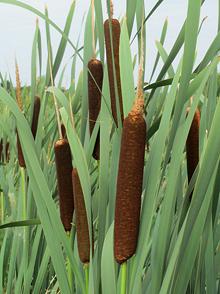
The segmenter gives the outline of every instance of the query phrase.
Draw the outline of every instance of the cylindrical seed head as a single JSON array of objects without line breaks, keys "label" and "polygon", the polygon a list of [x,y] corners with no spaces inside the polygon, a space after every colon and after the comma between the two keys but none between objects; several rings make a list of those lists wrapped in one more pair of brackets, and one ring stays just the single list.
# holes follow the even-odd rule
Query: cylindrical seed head
[{"label": "cylindrical seed head", "polygon": [[117,184],[115,215],[114,240],[114,254],[116,261],[120,264],[124,262],[128,259],[135,253],[137,244],[139,229],[139,223],[141,203],[142,184],[143,178],[144,159],[146,135],[146,124],[141,112],[131,112],[124,120],[122,136]]},{"label": "cylindrical seed head", "polygon": [[[197,166],[199,161],[199,133],[200,117],[200,113],[198,109],[197,109],[194,116],[190,129],[187,139],[186,144],[187,167],[188,179],[188,181],[189,183]],[[187,109],[187,114],[189,111],[189,109]],[[192,194],[190,197],[191,198]]]},{"label": "cylindrical seed head", "polygon": [[[106,48],[106,52],[108,71],[109,84],[110,92],[111,104],[112,114],[115,122],[117,126],[118,126],[116,102],[116,95],[114,79],[114,74],[113,63],[111,46],[110,27],[109,20],[106,20],[104,24],[104,29]],[[120,109],[119,110],[121,117],[122,123],[124,118],[123,111],[123,104],[122,99],[121,84],[120,71],[119,54],[120,32],[120,24],[118,20],[116,19],[111,19],[112,34],[113,52],[115,67],[116,78]]]},{"label": "cylindrical seed head", "polygon": [[76,168],[74,168],[72,172],[72,180],[74,196],[75,211],[76,217],[76,222],[77,240],[78,250],[80,259],[82,263],[89,263],[90,259],[90,245],[89,232],[87,216],[83,193],[78,173]]},{"label": "cylindrical seed head", "polygon": [[26,168],[26,166],[24,158],[22,149],[19,137],[17,130],[16,131],[17,140],[17,144],[18,160],[19,166],[23,168]]},{"label": "cylindrical seed head", "polygon": [[[101,106],[101,93],[103,81],[103,67],[101,61],[100,61],[96,59],[91,59],[88,64],[88,68],[90,72],[88,74],[88,91],[89,113],[89,119],[90,135],[92,135],[93,130],[99,114]],[[99,142],[100,138],[100,134],[98,133],[93,153],[93,157],[97,160],[99,160],[99,153],[100,144]]]},{"label": "cylindrical seed head", "polygon": [[33,115],[31,128],[32,134],[34,138],[35,139],[37,131],[39,115],[40,111],[41,101],[39,97],[37,96],[35,96],[34,102]]},{"label": "cylindrical seed head", "polygon": [[55,160],[57,176],[58,191],[59,195],[60,209],[61,220],[66,231],[71,231],[71,226],[73,214],[74,206],[73,194],[72,181],[72,161],[70,147],[68,141],[65,139],[61,139],[56,142],[54,146],[55,156]]}]

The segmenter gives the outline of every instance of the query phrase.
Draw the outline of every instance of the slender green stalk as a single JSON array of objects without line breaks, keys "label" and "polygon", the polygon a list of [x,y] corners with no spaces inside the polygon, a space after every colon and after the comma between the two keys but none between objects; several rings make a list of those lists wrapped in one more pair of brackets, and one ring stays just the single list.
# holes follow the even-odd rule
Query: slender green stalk
[{"label": "slender green stalk", "polygon": [[1,222],[3,225],[4,221],[4,197],[3,192],[0,192],[1,204]]},{"label": "slender green stalk", "polygon": [[[71,265],[70,259],[67,257],[67,270],[68,278],[69,282],[70,290],[73,291],[73,279]],[[71,235],[70,232],[67,232],[67,236],[70,238]]]},{"label": "slender green stalk", "polygon": [[84,264],[85,277],[86,289],[86,293],[90,293],[88,292],[89,290],[89,264]]},{"label": "slender green stalk", "polygon": [[[23,220],[26,220],[27,218],[27,208],[26,189],[26,181],[25,172],[25,168],[21,167],[20,169],[21,175],[21,189],[23,206],[22,211]],[[23,251],[24,269],[24,284],[25,282],[26,271],[28,267],[28,258],[29,246],[28,237],[29,229],[28,227],[24,227],[24,238],[23,240],[24,244]]]},{"label": "slender green stalk", "polygon": [[121,266],[121,289],[120,294],[126,294],[126,289],[127,273],[127,262],[124,262]]}]

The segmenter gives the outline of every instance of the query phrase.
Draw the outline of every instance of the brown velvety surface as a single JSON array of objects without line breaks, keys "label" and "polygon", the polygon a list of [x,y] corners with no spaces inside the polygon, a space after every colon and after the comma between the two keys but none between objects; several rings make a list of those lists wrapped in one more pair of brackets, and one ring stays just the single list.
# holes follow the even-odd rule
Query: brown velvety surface
[{"label": "brown velvety surface", "polygon": [[83,192],[82,190],[80,181],[77,170],[75,167],[72,172],[72,179],[74,195],[74,199],[76,218],[77,243],[78,247],[79,256],[82,263],[89,263],[90,259],[90,248],[89,231],[87,217],[84,199]]},{"label": "brown velvety surface", "polygon": [[[92,74],[88,73],[88,91],[89,113],[89,118],[90,134],[91,136],[98,116],[100,111],[101,105],[101,94],[100,90],[102,90],[103,78],[103,67],[101,61],[100,61],[96,59],[91,59],[88,64],[88,67],[91,73]],[[98,133],[93,153],[93,157],[97,160],[99,160],[100,136],[100,134]]]},{"label": "brown velvety surface", "polygon": [[72,163],[70,147],[68,141],[65,139],[59,139],[55,144],[54,148],[55,154],[55,158],[57,177],[57,181],[59,197],[60,205],[60,213],[62,222],[66,231],[71,231],[71,226],[74,208],[73,192],[72,183]]},{"label": "brown velvety surface", "polygon": [[146,124],[142,114],[134,116],[130,115],[124,119],[123,127],[119,166],[117,185],[115,216],[114,239],[114,253],[116,261],[121,264],[133,255],[136,250],[139,228],[139,223],[141,203],[142,184],[143,178],[144,158],[146,134]]},{"label": "brown velvety surface", "polygon": [[[116,124],[118,127],[117,115],[115,86],[114,81],[114,76],[113,63],[111,46],[110,29],[109,20],[106,20],[104,24],[105,41],[106,45],[106,54],[107,58],[108,74],[109,82],[110,94],[111,102],[112,114]],[[113,53],[115,65],[115,66],[117,85],[121,117],[122,123],[124,118],[123,113],[123,105],[122,101],[121,82],[120,74],[119,53],[120,31],[120,24],[118,20],[116,19],[112,19],[112,31]]]}]

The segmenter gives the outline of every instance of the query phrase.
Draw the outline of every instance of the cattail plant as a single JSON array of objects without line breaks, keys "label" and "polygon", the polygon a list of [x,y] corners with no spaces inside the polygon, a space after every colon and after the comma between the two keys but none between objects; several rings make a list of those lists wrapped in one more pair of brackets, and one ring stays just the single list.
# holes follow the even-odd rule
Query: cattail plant
[{"label": "cattail plant", "polygon": [[[122,122],[124,117],[123,112],[123,107],[121,87],[120,69],[119,58],[120,30],[121,32],[119,20],[113,18],[113,5],[111,1],[110,18],[111,19],[107,19],[104,23],[104,31],[106,47],[106,52],[108,72],[109,85],[110,91],[111,104],[112,114],[117,127],[118,126],[117,109],[117,102],[116,98],[118,93],[119,103],[119,108],[120,106],[119,113],[120,113]],[[115,75],[116,81],[114,78]],[[117,89],[116,87],[117,84]]]},{"label": "cattail plant", "polygon": [[135,253],[137,244],[139,229],[139,223],[141,203],[142,185],[143,178],[144,160],[146,136],[146,123],[143,116],[144,108],[143,88],[142,84],[143,72],[143,54],[140,63],[138,85],[137,90],[137,94],[134,105],[131,111],[125,119],[123,124],[121,144],[118,175],[117,182],[116,202],[115,211],[114,242],[114,254],[116,261],[120,264],[125,262]]},{"label": "cattail plant", "polygon": [[72,172],[72,180],[73,188],[74,200],[76,219],[76,225],[77,239],[78,251],[81,262],[85,264],[90,262],[90,247],[89,230],[87,217],[86,210],[83,193],[79,177],[78,172],[76,168],[74,168]]},{"label": "cattail plant", "polygon": [[[20,79],[19,70],[17,62],[16,61],[15,67],[16,65],[16,97],[18,106],[22,112],[23,109],[23,106],[21,92],[21,86]],[[18,161],[20,167],[25,168],[26,166],[25,162],[21,145],[19,136],[17,131],[16,129],[17,143]]]},{"label": "cattail plant", "polygon": [[33,115],[31,128],[32,134],[34,138],[35,139],[37,131],[39,115],[40,111],[41,102],[40,97],[36,96],[35,95],[34,104]]},{"label": "cattail plant", "polygon": [[[188,181],[189,183],[191,179],[198,164],[199,160],[199,135],[200,117],[200,113],[198,109],[197,108],[190,128],[186,143],[186,149],[187,165]],[[188,108],[187,110],[187,114],[189,112],[190,108]],[[192,194],[191,192],[190,199],[191,201]]]},{"label": "cattail plant", "polygon": [[[93,55],[92,59],[88,62],[88,93],[89,115],[89,121],[90,135],[92,135],[93,130],[99,114],[101,106],[101,97],[102,93],[101,93],[103,81],[103,69],[102,62],[95,57],[95,36],[94,29],[95,31],[94,18],[94,0],[92,2],[92,21],[93,43]],[[94,148],[93,155],[93,157],[97,160],[99,160],[100,154],[99,150],[100,148],[100,133],[98,133]]]},{"label": "cattail plant", "polygon": [[[72,158],[69,143],[67,139],[63,138],[62,134],[61,123],[58,106],[56,98],[54,91],[52,93],[56,115],[59,135],[59,139],[55,143],[54,147],[55,157],[55,161],[57,177],[57,181],[59,197],[60,211],[60,215],[64,228],[66,232],[71,232],[73,214],[74,208],[73,191],[72,182]],[[51,82],[53,88],[54,84],[52,72],[52,67],[51,60],[49,60],[50,74]]]},{"label": "cattail plant", "polygon": [[71,176],[72,170],[72,163],[71,152],[69,144],[66,139],[60,139],[56,141],[54,146],[55,156],[55,160],[57,176],[58,190],[59,196],[60,210],[61,220],[66,231],[71,231],[71,226],[74,208],[73,195],[72,180]]}]

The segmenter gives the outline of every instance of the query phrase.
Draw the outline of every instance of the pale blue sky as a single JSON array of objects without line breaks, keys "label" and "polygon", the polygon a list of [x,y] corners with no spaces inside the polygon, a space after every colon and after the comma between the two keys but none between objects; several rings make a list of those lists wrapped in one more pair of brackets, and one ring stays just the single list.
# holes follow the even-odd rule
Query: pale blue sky
[{"label": "pale blue sky", "polygon": [[[14,59],[16,55],[19,64],[22,82],[27,84],[30,80],[31,56],[31,50],[35,26],[36,16],[20,8],[5,4],[0,4],[0,70],[2,73],[9,72],[14,77]],[[152,61],[156,53],[155,40],[159,39],[163,23],[167,16],[169,21],[167,39],[164,47],[169,51],[172,45],[186,16],[188,0],[165,0],[164,2],[148,23],[147,30],[147,70],[149,75],[152,67]],[[205,22],[199,38],[198,47],[198,60],[202,57],[204,53],[217,31],[217,10],[218,12],[217,0],[206,0],[202,12],[201,18],[208,16]],[[39,0],[24,1],[25,2],[43,11],[45,3],[47,4],[50,17],[61,27],[63,27],[65,20],[71,1],[49,0],[45,1]],[[75,42],[80,31],[81,22],[84,14],[88,9],[90,0],[78,0],[76,3],[76,11],[74,16],[72,29],[69,37]],[[114,1],[115,9],[115,17],[122,17],[125,13],[126,0]],[[60,38],[59,34],[53,31],[52,35],[53,47],[56,48]],[[146,5],[148,12],[156,2],[156,0],[146,0]],[[45,50],[44,27],[44,22],[40,19],[40,26],[42,30],[43,47]],[[68,61],[72,53],[71,48],[67,48],[66,54],[64,59],[64,63]],[[68,83],[69,72],[67,72],[65,78]],[[133,48],[133,53],[135,53],[136,48]],[[107,2],[103,0],[103,3]]]}]

